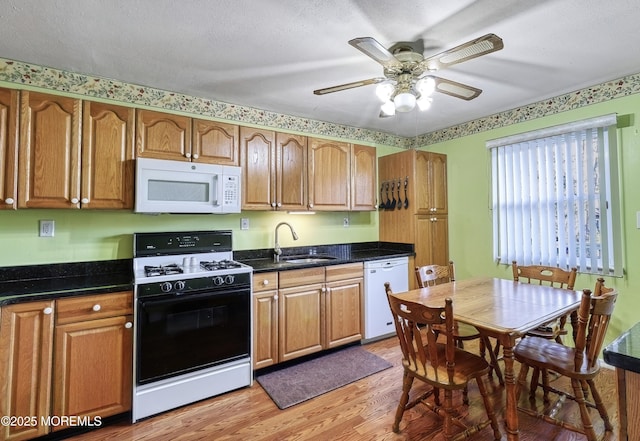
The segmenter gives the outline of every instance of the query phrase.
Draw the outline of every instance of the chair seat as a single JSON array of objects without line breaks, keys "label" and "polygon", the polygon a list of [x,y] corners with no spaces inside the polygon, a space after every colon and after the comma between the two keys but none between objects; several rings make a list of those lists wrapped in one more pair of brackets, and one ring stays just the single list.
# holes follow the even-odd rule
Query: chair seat
[{"label": "chair seat", "polygon": [[514,357],[520,362],[536,368],[551,370],[561,375],[579,379],[586,379],[593,378],[599,370],[599,365],[597,362],[594,367],[589,368],[586,354],[583,358],[582,364],[577,370],[575,366],[575,359],[576,351],[573,347],[568,347],[548,339],[533,336],[522,339],[514,349]]},{"label": "chair seat", "polygon": [[[454,324],[454,330],[453,335],[455,339],[460,340],[471,340],[476,339],[480,337],[480,333],[474,326],[462,323],[456,321]],[[433,329],[441,331],[444,331],[444,327],[441,327],[437,325],[433,325]]]},{"label": "chair seat", "polygon": [[[459,348],[455,348],[455,368],[453,376],[450,380],[447,371],[445,351],[447,344],[440,343],[436,344],[438,356],[437,359],[442,361],[439,365],[435,367],[431,365],[427,365],[427,372],[424,371],[424,366],[411,366],[407,361],[403,361],[405,368],[410,370],[420,377],[426,382],[436,387],[446,389],[461,389],[465,387],[469,381],[478,375],[488,372],[490,366],[484,358]],[[432,381],[431,378],[437,378],[437,381]],[[424,351],[428,351],[427,345]]]}]

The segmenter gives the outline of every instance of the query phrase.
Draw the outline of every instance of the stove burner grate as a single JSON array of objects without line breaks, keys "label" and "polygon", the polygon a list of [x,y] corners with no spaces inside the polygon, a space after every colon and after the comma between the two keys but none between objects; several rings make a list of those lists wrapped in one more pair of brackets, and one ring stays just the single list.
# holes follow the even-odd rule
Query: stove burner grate
[{"label": "stove burner grate", "polygon": [[241,267],[240,263],[226,259],[225,260],[215,261],[204,261],[200,262],[200,266],[204,269],[208,271],[222,270],[226,269],[237,268]]},{"label": "stove burner grate", "polygon": [[149,277],[165,275],[179,274],[183,273],[183,269],[176,264],[168,264],[170,265],[149,266],[145,266],[144,268],[146,276]]}]

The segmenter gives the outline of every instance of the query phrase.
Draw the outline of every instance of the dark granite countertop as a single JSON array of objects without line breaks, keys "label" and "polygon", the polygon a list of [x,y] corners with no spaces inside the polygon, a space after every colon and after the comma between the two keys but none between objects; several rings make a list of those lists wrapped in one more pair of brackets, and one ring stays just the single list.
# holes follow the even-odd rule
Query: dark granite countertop
[{"label": "dark granite countertop", "polygon": [[[415,256],[414,248],[412,244],[381,242],[366,242],[364,243],[345,244],[282,248],[281,262],[275,263],[273,259],[273,249],[262,249],[256,250],[234,251],[234,259],[252,267],[255,273],[274,271],[282,271],[312,267],[333,265],[357,262],[362,262],[387,258],[410,256]],[[289,263],[282,260],[292,256],[308,256],[306,255],[325,256],[331,257],[333,259],[315,263]]]},{"label": "dark granite countertop", "polygon": [[37,265],[9,267],[0,267],[0,306],[8,304],[65,297],[70,296],[96,294],[129,290],[133,289],[132,263],[130,259],[74,263]]},{"label": "dark granite countertop", "polygon": [[640,323],[638,323],[621,335],[605,348],[603,352],[605,362],[615,367],[638,373],[640,373]]}]

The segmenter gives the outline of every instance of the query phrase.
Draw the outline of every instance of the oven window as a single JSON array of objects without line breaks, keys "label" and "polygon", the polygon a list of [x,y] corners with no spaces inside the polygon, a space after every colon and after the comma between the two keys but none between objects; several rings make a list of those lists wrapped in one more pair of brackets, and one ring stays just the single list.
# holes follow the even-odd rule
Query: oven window
[{"label": "oven window", "polygon": [[233,292],[160,296],[160,298],[144,298],[138,300],[137,323],[137,383],[143,384],[249,356],[250,340],[250,291],[247,289]]},{"label": "oven window", "polygon": [[200,202],[208,202],[210,192],[209,188],[210,186],[208,182],[175,181],[150,179],[148,182],[148,199],[152,201],[177,201]]}]

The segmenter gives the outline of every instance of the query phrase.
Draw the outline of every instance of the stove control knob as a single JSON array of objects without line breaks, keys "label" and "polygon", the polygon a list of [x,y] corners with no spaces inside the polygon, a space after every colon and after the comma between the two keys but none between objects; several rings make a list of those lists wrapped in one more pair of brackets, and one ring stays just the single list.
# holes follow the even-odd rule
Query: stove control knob
[{"label": "stove control knob", "polygon": [[233,283],[235,278],[234,275],[226,275],[224,279],[226,285],[227,284],[231,284]]},{"label": "stove control knob", "polygon": [[176,281],[174,287],[175,285],[175,289],[180,290],[186,289],[185,288],[186,285],[184,281]]},{"label": "stove control knob", "polygon": [[171,282],[167,282],[169,281],[161,283],[160,287],[163,292],[167,292],[171,291],[172,287],[172,286]]},{"label": "stove control knob", "polygon": [[213,278],[213,281],[214,285],[219,286],[224,284],[224,280],[221,276],[217,276]]}]

